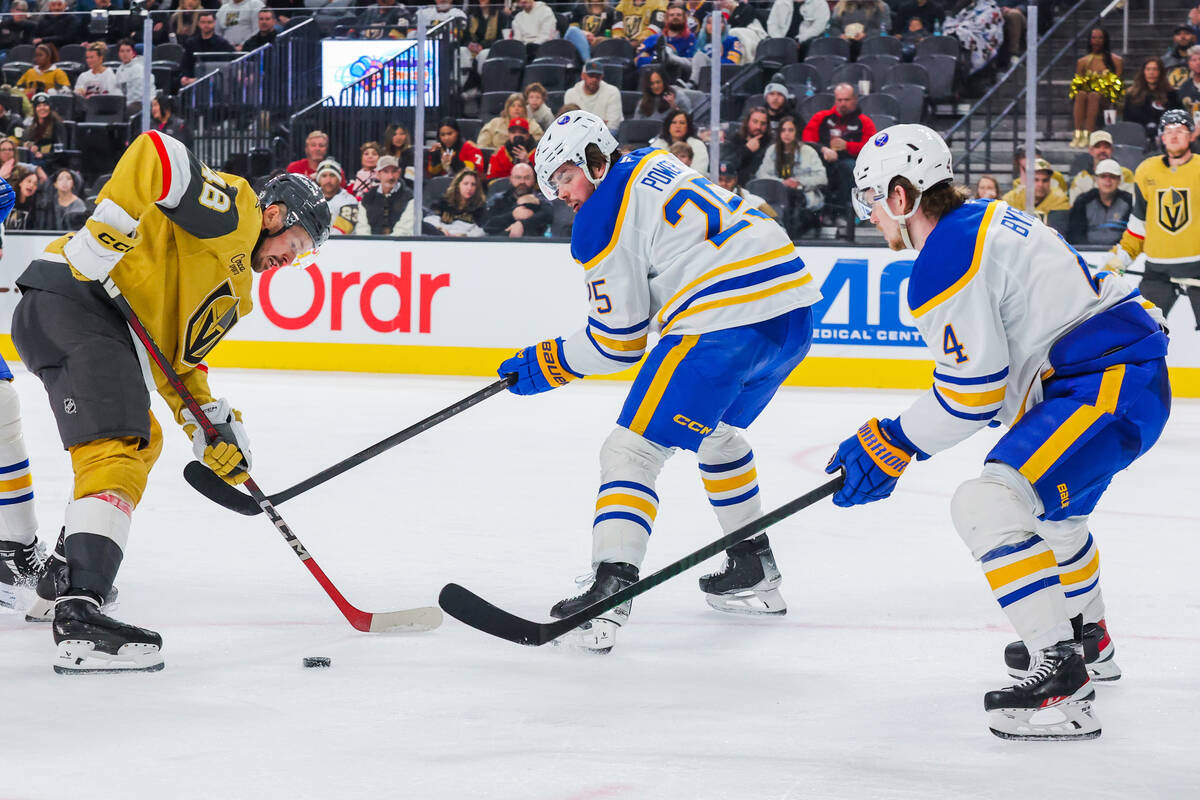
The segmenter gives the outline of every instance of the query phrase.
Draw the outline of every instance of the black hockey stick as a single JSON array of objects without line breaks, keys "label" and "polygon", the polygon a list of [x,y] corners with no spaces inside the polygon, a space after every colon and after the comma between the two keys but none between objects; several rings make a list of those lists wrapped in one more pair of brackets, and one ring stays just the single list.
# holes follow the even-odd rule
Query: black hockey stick
[{"label": "black hockey stick", "polygon": [[547,643],[719,553],[740,541],[747,539],[803,509],[836,492],[843,485],[844,475],[839,475],[832,480],[699,549],[600,601],[566,618],[547,623],[538,623],[518,617],[494,606],[458,584],[448,583],[439,593],[439,604],[445,612],[462,622],[481,631],[515,643],[536,646]]},{"label": "black hockey stick", "polygon": [[[401,630],[416,631],[432,630],[441,624],[442,614],[437,607],[424,607],[384,613],[373,613],[360,610],[349,603],[325,574],[292,531],[253,479],[248,477],[245,484],[251,495],[270,519],[290,546],[354,628],[366,632],[380,632]],[[154,362],[201,427],[208,442],[221,438],[214,425],[144,326],[120,290],[110,278],[105,278],[102,285]]]},{"label": "black hockey stick", "polygon": [[[503,391],[515,382],[516,376],[514,372],[461,400],[306,479],[268,498],[272,505],[279,505],[325,482],[468,409],[485,399]],[[227,483],[200,462],[192,461],[184,467],[184,479],[196,490],[215,503],[244,515],[258,515],[263,509],[253,498]]]}]

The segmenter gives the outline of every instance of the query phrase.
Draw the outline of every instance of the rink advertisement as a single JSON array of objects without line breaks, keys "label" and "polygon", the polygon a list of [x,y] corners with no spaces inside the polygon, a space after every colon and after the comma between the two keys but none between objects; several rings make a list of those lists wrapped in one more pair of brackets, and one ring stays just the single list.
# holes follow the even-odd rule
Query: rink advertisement
[{"label": "rink advertisement", "polygon": [[[500,360],[524,344],[571,333],[582,325],[589,308],[585,282],[565,243],[455,240],[425,241],[334,237],[322,250],[318,263],[305,269],[281,269],[256,278],[253,313],[242,319],[207,360],[214,366],[440,374],[490,375]],[[800,247],[799,252],[822,289],[823,298],[815,308],[814,350],[788,382],[797,385],[896,388],[928,387],[932,366],[904,298],[914,256],[873,247]],[[1178,396],[1200,396],[1200,340],[1187,302],[1180,302],[1171,314],[1173,382]],[[13,284],[17,275],[51,237],[13,234],[5,237],[0,307],[5,358],[16,358],[7,331],[16,296]],[[1086,253],[1089,262],[1100,262],[1104,253]]]}]

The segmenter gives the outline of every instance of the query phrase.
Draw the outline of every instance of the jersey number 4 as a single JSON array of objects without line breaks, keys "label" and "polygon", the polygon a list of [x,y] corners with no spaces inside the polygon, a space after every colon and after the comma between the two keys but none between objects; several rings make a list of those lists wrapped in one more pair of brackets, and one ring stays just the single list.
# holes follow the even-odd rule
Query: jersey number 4
[{"label": "jersey number 4", "polygon": [[956,363],[960,364],[969,360],[964,350],[964,345],[959,342],[951,324],[947,324],[944,329],[943,338],[944,353],[948,355],[955,355]]},{"label": "jersey number 4", "polygon": [[[692,186],[686,185],[677,190],[667,201],[664,206],[664,220],[673,227],[677,226],[682,218],[683,207],[690,203],[707,217],[706,239],[718,249],[730,238],[751,225],[751,220],[740,219],[727,227],[723,227],[722,210],[731,214],[737,213],[743,201],[740,197],[734,196],[730,201],[725,201],[713,190],[711,181],[703,177],[696,177],[687,182]],[[747,209],[742,213],[769,219],[766,215],[756,209]]]}]

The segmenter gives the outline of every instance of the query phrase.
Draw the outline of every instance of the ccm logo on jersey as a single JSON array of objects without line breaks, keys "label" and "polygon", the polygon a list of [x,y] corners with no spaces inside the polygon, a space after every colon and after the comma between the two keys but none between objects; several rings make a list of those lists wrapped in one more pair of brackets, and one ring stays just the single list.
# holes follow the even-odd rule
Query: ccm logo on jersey
[{"label": "ccm logo on jersey", "polygon": [[692,420],[681,414],[676,414],[672,420],[676,423],[685,426],[688,430],[699,433],[702,435],[707,435],[712,432],[712,428]]},{"label": "ccm logo on jersey", "polygon": [[101,231],[97,237],[101,244],[108,248],[122,253],[131,251],[133,249],[132,245],[117,239],[105,231]]}]

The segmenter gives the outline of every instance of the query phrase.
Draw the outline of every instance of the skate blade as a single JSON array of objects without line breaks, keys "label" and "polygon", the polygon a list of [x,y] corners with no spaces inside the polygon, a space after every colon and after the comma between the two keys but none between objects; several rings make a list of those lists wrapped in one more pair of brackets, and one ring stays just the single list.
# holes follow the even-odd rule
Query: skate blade
[{"label": "skate blade", "polygon": [[994,709],[989,716],[989,728],[994,735],[1003,739],[1017,741],[1066,741],[1095,739],[1101,735],[1101,725],[1091,709],[1091,700],[1066,701],[1050,707],[1038,709]]},{"label": "skate blade", "polygon": [[66,675],[93,674],[107,674],[131,672],[155,672],[164,669],[164,664],[160,649],[156,645],[131,643],[123,645],[115,655],[96,651],[94,642],[83,640],[66,640],[58,644],[58,650],[53,667],[56,673]]},{"label": "skate blade", "polygon": [[571,652],[576,652],[591,655],[606,655],[611,651],[615,643],[616,632],[621,626],[617,623],[607,619],[599,618],[590,621],[551,642],[555,647]]},{"label": "skate blade", "polygon": [[781,616],[787,613],[787,605],[778,589],[762,590],[751,589],[740,592],[720,595],[712,594],[705,594],[706,603],[713,609],[721,612],[754,616]]}]

